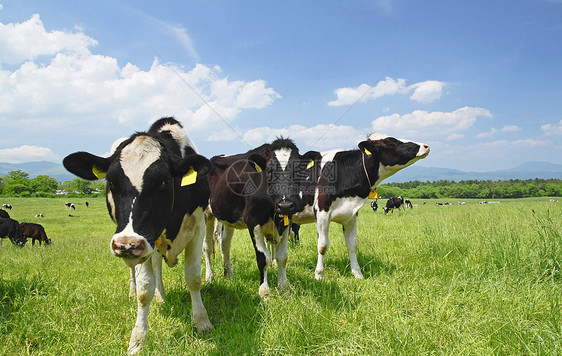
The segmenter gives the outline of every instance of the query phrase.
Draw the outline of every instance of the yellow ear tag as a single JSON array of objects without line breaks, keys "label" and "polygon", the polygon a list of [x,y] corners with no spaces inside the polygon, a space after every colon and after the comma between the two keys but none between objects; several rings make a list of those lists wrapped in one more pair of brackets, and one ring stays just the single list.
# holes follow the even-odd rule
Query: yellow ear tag
[{"label": "yellow ear tag", "polygon": [[98,179],[102,179],[105,178],[106,174],[107,173],[103,171],[98,168],[97,166],[93,165],[92,168],[92,172]]},{"label": "yellow ear tag", "polygon": [[311,160],[306,167],[306,169],[308,169],[314,166],[314,160]]},{"label": "yellow ear tag", "polygon": [[161,234],[157,240],[156,240],[155,244],[158,248],[159,247],[163,244],[164,239],[162,235]]},{"label": "yellow ear tag", "polygon": [[195,183],[197,178],[197,171],[195,171],[193,167],[190,167],[189,171],[183,176],[181,182],[181,186],[183,186],[190,185]]},{"label": "yellow ear tag", "polygon": [[368,149],[364,148],[364,153],[367,155],[371,155],[372,154]]},{"label": "yellow ear tag", "polygon": [[288,226],[289,224],[289,218],[286,214],[283,218],[284,226]]},{"label": "yellow ear tag", "polygon": [[261,173],[262,171],[261,167],[256,163],[255,162],[251,162],[253,163],[255,168],[258,173]]},{"label": "yellow ear tag", "polygon": [[371,190],[369,194],[369,198],[372,199],[377,199],[378,195],[379,194],[375,191],[377,190]]}]

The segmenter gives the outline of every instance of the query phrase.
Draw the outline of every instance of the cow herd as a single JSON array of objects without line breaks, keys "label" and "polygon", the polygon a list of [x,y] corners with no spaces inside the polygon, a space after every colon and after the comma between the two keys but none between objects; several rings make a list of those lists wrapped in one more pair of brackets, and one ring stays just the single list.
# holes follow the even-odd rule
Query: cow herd
[{"label": "cow herd", "polygon": [[[291,139],[280,138],[238,155],[213,157],[209,160],[196,152],[195,147],[180,123],[172,117],[157,120],[146,132],[139,132],[115,144],[110,157],[101,157],[83,151],[68,155],[63,161],[65,169],[87,180],[106,179],[106,198],[109,215],[117,226],[109,244],[111,253],[125,262],[131,271],[130,287],[137,300],[138,308],[137,319],[131,334],[128,353],[139,352],[147,331],[148,308],[153,298],[165,298],[162,280],[162,259],[171,267],[177,264],[180,252],[185,252],[184,276],[191,295],[193,322],[198,331],[208,331],[213,328],[201,298],[201,251],[205,257],[207,283],[213,282],[211,261],[216,235],[223,259],[223,271],[226,276],[234,275],[230,261],[230,249],[234,229],[247,229],[253,244],[260,276],[258,294],[265,299],[270,295],[267,272],[275,258],[277,265],[277,286],[281,291],[290,287],[286,272],[288,257],[288,241],[292,224],[315,223],[318,236],[318,257],[314,275],[317,280],[323,279],[325,257],[329,247],[329,223],[334,222],[342,226],[350,260],[352,274],[357,278],[364,278],[357,260],[357,234],[358,212],[374,189],[381,181],[429,154],[429,145],[372,133],[353,150],[313,151],[302,153]],[[220,230],[215,234],[215,221],[219,222]]]},{"label": "cow herd", "polygon": [[23,222],[21,223],[11,218],[9,214],[5,209],[13,210],[13,207],[9,204],[3,204],[2,209],[0,209],[0,248],[2,245],[2,239],[7,238],[14,244],[21,247],[24,246],[28,238],[32,238],[32,245],[34,245],[36,240],[39,241],[40,246],[44,241],[47,245],[51,243],[51,241],[47,236],[42,225],[34,223],[27,223]]}]

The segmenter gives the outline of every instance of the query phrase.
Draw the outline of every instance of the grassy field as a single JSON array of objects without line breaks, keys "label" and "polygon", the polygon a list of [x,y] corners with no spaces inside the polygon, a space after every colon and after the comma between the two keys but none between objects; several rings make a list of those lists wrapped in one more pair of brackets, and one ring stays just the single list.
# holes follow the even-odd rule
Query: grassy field
[{"label": "grassy field", "polygon": [[[233,241],[232,258],[235,280],[222,278],[220,252],[215,257],[215,283],[203,285],[202,296],[215,330],[205,335],[196,335],[191,323],[189,294],[183,279],[183,260],[174,269],[164,267],[164,282],[168,296],[165,304],[152,303],[149,319],[149,332],[141,355],[242,354],[316,354],[420,355],[425,354],[523,354],[562,355],[562,204],[543,199],[503,200],[501,204],[479,205],[477,201],[467,201],[466,205],[436,206],[434,201],[413,201],[416,206],[410,210],[384,215],[381,210],[374,213],[366,203],[359,216],[359,262],[366,279],[356,281],[352,276],[340,226],[333,223],[324,281],[315,281],[316,233],[313,224],[301,228],[301,244],[289,249],[288,278],[292,285],[290,293],[280,294],[272,287],[272,296],[265,302],[258,297],[258,274],[253,247],[246,231],[237,231]],[[109,253],[109,241],[115,227],[107,215],[104,199],[89,200],[91,207],[85,208],[84,199],[72,199],[78,209],[69,213],[60,199],[10,199],[3,202],[14,205],[11,216],[19,221],[42,223],[53,245],[16,248],[5,238],[0,252],[0,355],[74,355],[124,355],[136,314],[136,302],[128,298],[128,268]],[[276,269],[269,274],[270,287],[276,286]],[[39,212],[45,215],[43,219],[33,218]]]}]

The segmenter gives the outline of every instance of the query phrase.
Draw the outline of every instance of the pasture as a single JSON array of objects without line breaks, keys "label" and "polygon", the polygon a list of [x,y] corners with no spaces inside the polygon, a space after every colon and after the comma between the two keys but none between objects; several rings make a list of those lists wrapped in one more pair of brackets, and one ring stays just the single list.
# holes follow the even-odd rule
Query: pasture
[{"label": "pasture", "polygon": [[[278,293],[275,267],[268,274],[273,296],[263,302],[258,296],[259,277],[252,244],[247,231],[236,231],[232,248],[233,281],[222,277],[222,261],[217,247],[214,268],[214,284],[203,283],[202,298],[215,330],[204,335],[195,333],[191,323],[189,293],[183,278],[183,254],[176,268],[164,267],[163,276],[167,297],[166,304],[152,303],[149,318],[149,332],[141,355],[240,354],[382,354],[562,354],[562,205],[546,198],[503,200],[501,204],[479,205],[477,200],[467,200],[467,205],[435,206],[435,200],[413,200],[414,208],[385,215],[380,208],[375,214],[367,202],[360,212],[358,229],[359,247],[358,258],[365,280],[353,279],[340,226],[332,223],[324,281],[313,279],[317,259],[315,225],[302,225],[300,245],[290,246],[287,272],[291,287],[290,293]],[[37,222],[44,226],[53,245],[18,248],[5,238],[0,252],[0,355],[125,354],[136,314],[136,301],[128,299],[128,270],[124,263],[110,254],[109,241],[115,228],[107,213],[104,198],[88,199],[91,207],[85,208],[84,199],[72,199],[77,210],[66,211],[63,199],[11,198],[2,201],[14,205],[11,217],[21,222]],[[387,201],[381,198],[379,208]],[[42,212],[45,218],[34,218]]]}]

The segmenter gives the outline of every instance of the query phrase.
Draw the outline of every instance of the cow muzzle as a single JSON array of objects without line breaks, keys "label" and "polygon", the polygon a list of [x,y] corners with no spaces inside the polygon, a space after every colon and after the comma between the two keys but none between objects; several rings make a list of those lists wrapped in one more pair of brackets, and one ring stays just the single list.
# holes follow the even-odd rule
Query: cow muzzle
[{"label": "cow muzzle", "polygon": [[121,258],[130,259],[135,259],[143,257],[146,253],[147,247],[146,241],[144,239],[140,239],[136,237],[120,236],[116,238],[114,237],[111,242],[111,250],[114,255]]},{"label": "cow muzzle", "polygon": [[284,199],[277,204],[277,213],[284,215],[290,215],[294,213],[294,209],[295,205],[294,202]]}]

